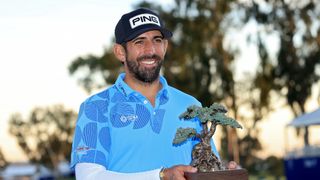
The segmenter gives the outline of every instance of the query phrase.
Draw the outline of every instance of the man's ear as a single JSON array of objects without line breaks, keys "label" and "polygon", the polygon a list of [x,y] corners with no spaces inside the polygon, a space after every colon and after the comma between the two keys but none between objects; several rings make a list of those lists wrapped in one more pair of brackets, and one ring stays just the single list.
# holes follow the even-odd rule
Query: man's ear
[{"label": "man's ear", "polygon": [[165,55],[168,47],[168,41],[169,40],[165,39],[164,43],[164,47],[165,51],[164,49],[164,53]]},{"label": "man's ear", "polygon": [[126,56],[126,52],[123,46],[119,44],[115,44],[113,48],[114,55],[115,55],[117,59],[123,63],[125,62]]}]

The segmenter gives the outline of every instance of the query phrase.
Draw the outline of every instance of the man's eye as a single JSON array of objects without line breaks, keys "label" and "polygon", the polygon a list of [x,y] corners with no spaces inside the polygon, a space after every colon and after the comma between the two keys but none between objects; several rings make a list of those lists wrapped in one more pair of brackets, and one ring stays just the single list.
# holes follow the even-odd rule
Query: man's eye
[{"label": "man's eye", "polygon": [[137,41],[135,41],[134,44],[142,44],[144,42],[140,40]]},{"label": "man's eye", "polygon": [[164,40],[162,38],[158,38],[154,40],[157,42],[160,43]]}]

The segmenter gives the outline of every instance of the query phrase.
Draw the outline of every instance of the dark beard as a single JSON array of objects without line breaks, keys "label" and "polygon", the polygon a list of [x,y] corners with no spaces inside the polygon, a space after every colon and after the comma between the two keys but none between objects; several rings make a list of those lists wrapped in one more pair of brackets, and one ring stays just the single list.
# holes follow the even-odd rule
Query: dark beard
[{"label": "dark beard", "polygon": [[[145,83],[151,83],[158,79],[159,75],[163,60],[162,60],[160,56],[156,55],[148,55],[144,56],[138,57],[136,61],[132,60],[128,60],[128,58],[126,58],[126,62],[129,70],[130,72],[136,79]],[[139,63],[141,60],[146,59],[150,59],[148,58],[152,58],[156,60],[157,66],[156,66],[153,68],[145,68],[140,66]]]}]

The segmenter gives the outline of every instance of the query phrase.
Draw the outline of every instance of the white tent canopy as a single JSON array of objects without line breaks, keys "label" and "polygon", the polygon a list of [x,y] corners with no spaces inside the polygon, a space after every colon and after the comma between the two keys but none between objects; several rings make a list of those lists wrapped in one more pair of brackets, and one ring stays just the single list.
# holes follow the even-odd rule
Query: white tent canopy
[{"label": "white tent canopy", "polygon": [[318,109],[312,112],[308,113],[306,113],[292,120],[287,126],[300,127],[304,127],[312,125],[320,125],[320,108],[318,108]]}]

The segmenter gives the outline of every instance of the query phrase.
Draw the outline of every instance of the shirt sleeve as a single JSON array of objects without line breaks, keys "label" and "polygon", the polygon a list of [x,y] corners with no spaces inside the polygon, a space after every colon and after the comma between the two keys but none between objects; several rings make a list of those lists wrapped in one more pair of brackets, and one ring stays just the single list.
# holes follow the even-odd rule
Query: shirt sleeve
[{"label": "shirt sleeve", "polygon": [[117,180],[129,180],[127,179],[134,180],[160,180],[159,175],[161,169],[157,169],[143,172],[135,173],[120,173],[112,171],[108,171],[105,167],[97,164],[89,163],[78,163],[75,168],[76,178],[78,180],[93,180],[91,179],[100,180],[104,180],[108,179]]},{"label": "shirt sleeve", "polygon": [[75,129],[71,155],[71,161],[70,165],[73,170],[77,163],[93,163],[101,165],[107,168],[108,166],[107,159],[110,151],[111,141],[108,123],[107,111],[107,107],[108,103],[102,99],[92,97],[87,100],[81,104],[76,125]]}]

